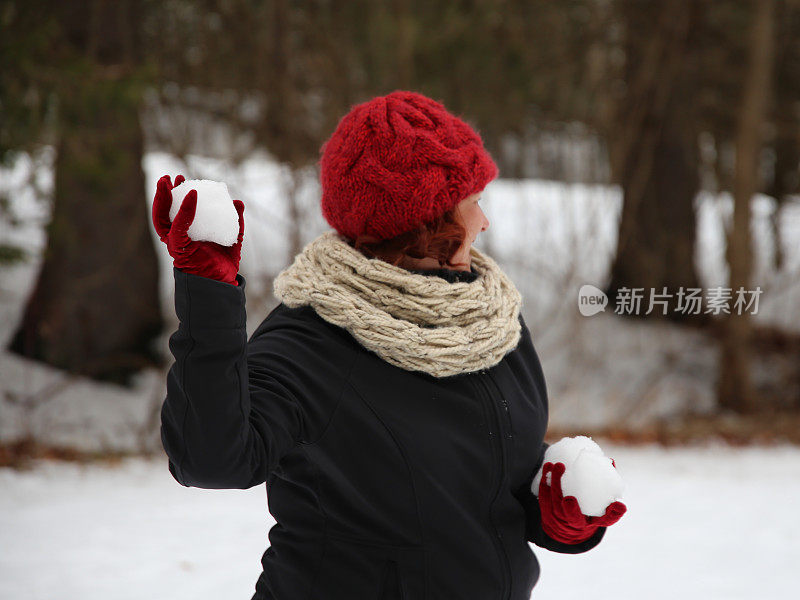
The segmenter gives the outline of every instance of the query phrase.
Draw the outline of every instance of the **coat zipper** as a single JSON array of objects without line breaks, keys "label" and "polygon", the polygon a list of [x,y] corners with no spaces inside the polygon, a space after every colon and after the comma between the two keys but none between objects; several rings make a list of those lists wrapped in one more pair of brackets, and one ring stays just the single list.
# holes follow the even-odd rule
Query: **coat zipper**
[{"label": "coat zipper", "polygon": [[[506,419],[507,427],[506,436],[509,440],[513,438],[513,432],[510,415],[509,407],[508,403],[499,387],[494,379],[488,371],[485,372],[489,380],[491,380],[493,384],[499,395],[502,406],[503,406]],[[510,471],[510,464],[509,466],[509,473]]]},{"label": "coat zipper", "polygon": [[[506,453],[500,416],[493,400],[489,387],[484,378],[485,377],[490,377],[486,371],[477,371],[477,378],[484,390],[497,426],[497,436],[492,436],[490,429],[490,436],[496,439],[500,447],[499,458],[500,456],[500,468],[498,482],[497,486],[492,497],[489,509],[489,520],[494,529],[494,534],[493,538],[497,553],[503,564],[503,577],[504,581],[502,598],[506,599],[509,594],[510,580],[511,576],[510,571],[510,563],[504,546],[502,542],[502,536],[498,530],[493,518],[491,509],[493,504],[500,492],[505,479],[504,472],[505,474]],[[501,399],[508,413],[508,406],[501,394]]]}]

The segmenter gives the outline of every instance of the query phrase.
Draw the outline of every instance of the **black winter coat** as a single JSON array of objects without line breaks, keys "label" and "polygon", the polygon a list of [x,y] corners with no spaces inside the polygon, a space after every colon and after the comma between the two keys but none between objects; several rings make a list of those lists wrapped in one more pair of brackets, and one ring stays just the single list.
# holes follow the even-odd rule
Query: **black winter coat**
[{"label": "black winter coat", "polygon": [[[520,344],[489,370],[440,378],[395,367],[360,345],[346,330],[322,320],[311,307],[276,306],[247,341],[244,278],[238,275],[239,287],[175,270],[175,306],[181,324],[168,343],[175,360],[168,374],[161,433],[172,476],[183,486],[246,489],[266,481],[269,510],[277,522],[271,530],[253,600],[491,600],[527,600],[539,576],[539,564],[528,542],[561,553],[583,553],[600,543],[605,527],[584,543],[570,546],[553,540],[542,532],[538,502],[529,487],[543,460],[548,408],[544,376],[523,318]],[[437,273],[451,281],[458,276],[446,269]]]}]

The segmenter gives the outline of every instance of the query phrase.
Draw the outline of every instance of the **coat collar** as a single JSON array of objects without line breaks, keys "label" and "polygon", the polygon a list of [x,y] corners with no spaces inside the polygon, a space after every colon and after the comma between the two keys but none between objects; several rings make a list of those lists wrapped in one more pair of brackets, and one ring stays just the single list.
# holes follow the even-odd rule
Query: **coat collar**
[{"label": "coat collar", "polygon": [[458,270],[446,268],[422,269],[409,269],[411,272],[424,275],[438,276],[452,283],[461,281],[470,282],[474,281],[478,277],[478,273],[475,271],[474,266],[471,266],[469,271]]}]

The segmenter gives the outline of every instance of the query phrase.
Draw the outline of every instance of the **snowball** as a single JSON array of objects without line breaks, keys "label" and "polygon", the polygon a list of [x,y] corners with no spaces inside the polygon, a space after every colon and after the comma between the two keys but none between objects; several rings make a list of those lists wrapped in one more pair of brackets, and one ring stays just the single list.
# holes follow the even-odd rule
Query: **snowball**
[{"label": "snowball", "polygon": [[[549,462],[554,463],[561,462],[568,469],[582,451],[587,450],[603,455],[601,448],[589,437],[585,436],[579,436],[575,437],[565,437],[553,444],[549,446],[545,452],[544,462]],[[539,482],[541,478],[541,468],[535,477],[533,484],[534,493],[538,495]],[[547,483],[549,486],[550,482],[548,479]]]},{"label": "snowball", "polygon": [[[563,496],[574,496],[578,502],[582,513],[588,516],[603,516],[609,504],[617,500],[621,500],[624,489],[624,484],[617,470],[595,442],[586,436],[578,436],[574,438],[565,438],[547,448],[543,462],[562,462],[565,466],[565,472],[561,479]],[[541,479],[541,468],[532,482],[532,491],[537,496]]]},{"label": "snowball", "polygon": [[187,234],[193,241],[212,241],[224,246],[232,246],[237,242],[239,230],[238,214],[232,200],[225,183],[209,180],[187,180],[172,189],[172,204],[170,208],[170,220],[173,221],[186,194],[193,189],[197,191],[197,202],[194,220],[190,225]]}]

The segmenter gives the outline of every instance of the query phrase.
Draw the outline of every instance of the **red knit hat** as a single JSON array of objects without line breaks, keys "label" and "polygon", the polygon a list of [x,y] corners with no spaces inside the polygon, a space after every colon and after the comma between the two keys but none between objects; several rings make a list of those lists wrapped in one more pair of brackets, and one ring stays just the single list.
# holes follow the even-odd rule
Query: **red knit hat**
[{"label": "red knit hat", "polygon": [[482,190],[498,173],[498,168],[484,147],[480,136],[464,121],[448,112],[442,104],[415,92],[398,90],[353,107],[340,121],[331,137],[321,148],[322,213],[327,222],[341,234],[353,240],[362,233],[380,239],[391,238],[416,228],[449,210],[466,197]]}]

